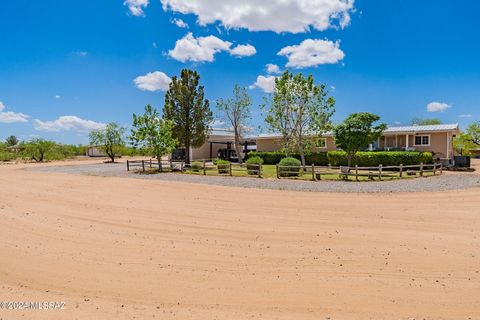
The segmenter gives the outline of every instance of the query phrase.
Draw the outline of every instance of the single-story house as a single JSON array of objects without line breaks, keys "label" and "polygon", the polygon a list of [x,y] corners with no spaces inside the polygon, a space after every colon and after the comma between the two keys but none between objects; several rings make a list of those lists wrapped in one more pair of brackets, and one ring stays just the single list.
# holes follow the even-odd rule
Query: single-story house
[{"label": "single-story house", "polygon": [[[232,130],[220,128],[211,128],[207,141],[201,146],[197,148],[190,148],[190,160],[205,160],[218,158],[219,153],[223,150],[228,150],[235,151],[235,136]],[[241,141],[243,153],[254,148],[255,140],[250,138],[246,138]],[[185,149],[176,149],[171,157],[174,159],[180,159],[184,157]],[[240,155],[244,158],[244,154]]]},{"label": "single-story house", "polygon": [[[370,150],[403,151],[428,151],[434,153],[435,158],[445,158],[452,159],[454,155],[453,138],[460,133],[459,124],[443,124],[439,125],[430,125],[408,126],[388,127],[377,141],[373,141],[369,148]],[[266,152],[273,151],[278,151],[281,147],[282,136],[278,134],[261,134],[255,138],[257,151],[262,151]],[[327,132],[317,139],[315,152],[337,150],[332,132]]]}]

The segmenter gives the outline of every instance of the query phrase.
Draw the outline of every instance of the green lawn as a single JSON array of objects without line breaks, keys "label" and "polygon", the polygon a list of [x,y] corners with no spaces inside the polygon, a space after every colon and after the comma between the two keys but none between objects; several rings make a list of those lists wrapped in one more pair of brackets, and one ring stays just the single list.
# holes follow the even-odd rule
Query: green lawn
[{"label": "green lawn", "polygon": [[[338,181],[342,179],[339,174],[338,170],[333,170],[329,171],[326,169],[322,169],[321,181],[322,180]],[[262,165],[262,178],[276,178],[276,165]],[[257,175],[248,175],[245,168],[241,168],[236,165],[234,165],[232,169],[232,176],[247,177],[257,178]],[[382,175],[382,181],[400,179],[400,176],[398,172],[384,172]],[[205,172],[207,176],[229,176],[229,174],[219,174],[217,168],[213,166],[208,166]],[[298,177],[289,177],[283,179],[306,180],[312,180],[312,173],[307,171],[303,173]],[[195,172],[191,170],[187,170],[185,173],[187,174],[204,175],[203,168],[199,171]],[[404,171],[402,179],[411,179],[419,176],[419,174],[412,176],[408,176]],[[369,181],[368,176],[362,176],[358,177],[358,181]],[[425,177],[434,175],[432,172],[424,172]],[[351,181],[356,181],[355,176],[351,176],[347,179]],[[373,180],[378,181],[378,176],[375,176]],[[359,173],[368,173],[368,171],[359,171]]]}]

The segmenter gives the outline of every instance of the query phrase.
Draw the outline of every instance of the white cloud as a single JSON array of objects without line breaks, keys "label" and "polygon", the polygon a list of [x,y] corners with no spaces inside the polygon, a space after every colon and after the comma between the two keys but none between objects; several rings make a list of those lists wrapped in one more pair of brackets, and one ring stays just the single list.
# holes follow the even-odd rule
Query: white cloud
[{"label": "white cloud", "polygon": [[59,95],[55,95],[55,99],[61,99],[61,96]]},{"label": "white cloud", "polygon": [[177,18],[175,18],[171,20],[172,23],[176,25],[176,26],[180,28],[184,28],[188,29],[189,27],[189,25],[181,19]]},{"label": "white cloud", "polygon": [[238,45],[232,49],[230,50],[230,54],[234,56],[243,57],[248,56],[252,56],[256,54],[256,48],[253,46],[249,44],[245,44],[247,45]]},{"label": "white cloud", "polygon": [[153,48],[157,49],[155,48],[157,48],[157,43],[155,42],[152,43]]},{"label": "white cloud", "polygon": [[267,1],[251,0],[210,0],[206,1],[192,0],[160,0],[165,11],[169,10],[184,14],[195,14],[198,18],[198,23],[203,26],[218,22],[226,28],[243,28],[252,31],[273,31],[278,33],[285,32],[299,33],[310,31],[312,28],[321,31],[338,26],[342,28],[346,27],[350,21],[350,14],[354,9],[354,0],[271,0]]},{"label": "white cloud", "polygon": [[250,89],[261,88],[264,92],[269,93],[273,93],[275,90],[275,81],[276,77],[272,76],[266,76],[268,77],[263,76],[259,75],[261,76],[258,76],[256,81],[253,85],[249,86]]},{"label": "white cloud", "polygon": [[148,73],[144,76],[140,76],[134,79],[134,82],[137,88],[144,91],[167,91],[169,87],[170,81],[171,83],[171,78],[164,73],[159,71]]},{"label": "white cloud", "polygon": [[335,42],[324,40],[306,39],[298,45],[284,47],[277,55],[288,57],[287,67],[301,68],[310,67],[315,67],[321,64],[333,64],[337,63],[344,58],[345,54],[339,47],[339,41]]},{"label": "white cloud", "polygon": [[85,57],[89,54],[88,53],[87,51],[78,51],[74,52],[74,54],[80,57]]},{"label": "white cloud", "polygon": [[28,120],[29,116],[25,114],[21,113],[17,113],[9,111],[3,111],[7,108],[6,107],[0,100],[0,123],[17,123],[28,122]]},{"label": "white cloud", "polygon": [[[224,51],[226,51],[233,55],[242,56],[255,54],[256,51],[254,47],[249,45],[239,45],[232,49],[231,50],[232,43],[211,35],[206,37],[201,37],[195,38],[191,32],[189,32],[181,39],[176,41],[175,48],[169,51],[169,55],[173,58],[179,61],[184,62],[190,61],[195,62],[213,62],[215,54]],[[252,54],[252,48],[254,52]]]},{"label": "white cloud", "polygon": [[270,74],[277,74],[281,72],[279,66],[275,64],[267,64],[266,67],[267,73]]},{"label": "white cloud", "polygon": [[82,119],[76,116],[62,116],[57,119],[52,121],[43,121],[36,119],[34,121],[34,125],[35,129],[39,131],[43,131],[56,132],[64,130],[89,131],[104,128],[107,124],[96,122],[89,120]]},{"label": "white cloud", "polygon": [[209,125],[213,128],[219,128],[225,126],[225,122],[224,121],[219,119],[216,119]]},{"label": "white cloud", "polygon": [[474,116],[470,114],[462,114],[458,116],[461,118],[471,118]]},{"label": "white cloud", "polygon": [[128,8],[131,14],[135,16],[143,16],[145,15],[143,9],[147,7],[149,4],[149,0],[125,0],[124,3]]},{"label": "white cloud", "polygon": [[436,102],[432,102],[427,105],[427,111],[430,112],[443,112],[447,110],[449,108],[452,106],[445,103]]}]

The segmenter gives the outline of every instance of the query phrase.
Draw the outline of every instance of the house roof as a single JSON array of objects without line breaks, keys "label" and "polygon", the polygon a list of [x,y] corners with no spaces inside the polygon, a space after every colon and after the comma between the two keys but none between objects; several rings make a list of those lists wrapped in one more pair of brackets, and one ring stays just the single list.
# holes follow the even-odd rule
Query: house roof
[{"label": "house roof", "polygon": [[[384,134],[408,134],[427,133],[442,132],[455,131],[459,130],[459,126],[457,122],[457,124],[451,124],[429,125],[400,126],[388,127],[384,132]],[[265,134],[261,134],[255,137],[249,137],[252,138],[260,139],[279,138],[282,136],[277,133],[267,133]],[[329,131],[330,132],[325,132],[322,136],[326,137],[333,136],[333,132]]]}]

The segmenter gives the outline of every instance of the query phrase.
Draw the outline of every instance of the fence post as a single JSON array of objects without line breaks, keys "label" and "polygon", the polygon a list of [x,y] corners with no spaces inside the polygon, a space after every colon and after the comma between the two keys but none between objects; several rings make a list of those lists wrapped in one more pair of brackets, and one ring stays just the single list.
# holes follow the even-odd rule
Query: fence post
[{"label": "fence post", "polygon": [[149,167],[152,168],[152,159],[150,159],[149,162]]},{"label": "fence post", "polygon": [[230,161],[229,166],[229,175],[232,176],[233,175],[232,172],[232,164]]},{"label": "fence post", "polygon": [[355,167],[355,171],[356,181],[358,181],[358,164],[356,164]]},{"label": "fence post", "polygon": [[127,160],[127,171],[130,171],[129,162],[129,160]]},{"label": "fence post", "polygon": [[262,169],[262,165],[260,163],[258,166],[258,178],[261,178]]},{"label": "fence post", "polygon": [[383,167],[381,163],[379,166],[379,180],[382,180],[382,169]]},{"label": "fence post", "polygon": [[142,171],[145,172],[145,164],[143,159],[142,162]]},{"label": "fence post", "polygon": [[206,162],[207,161],[203,160],[203,174],[206,175]]},{"label": "fence post", "polygon": [[423,163],[421,163],[420,166],[420,176],[424,177],[423,176],[423,172],[424,168],[423,167]]},{"label": "fence post", "polygon": [[440,163],[440,174],[443,174],[443,163]]},{"label": "fence post", "polygon": [[173,171],[173,163],[172,159],[169,160],[170,164],[170,170]]},{"label": "fence post", "polygon": [[279,165],[277,162],[276,167],[276,174],[278,180],[280,178],[279,171]]},{"label": "fence post", "polygon": [[433,168],[433,173],[434,177],[436,174],[436,169],[437,165],[438,164],[434,163]]},{"label": "fence post", "polygon": [[313,163],[311,166],[312,174],[312,181],[316,181],[315,171],[315,167]]},{"label": "fence post", "polygon": [[180,163],[180,167],[181,173],[184,173],[184,165],[183,161],[181,162]]},{"label": "fence post", "polygon": [[400,164],[399,175],[401,179],[403,176],[403,164]]},{"label": "fence post", "polygon": [[161,158],[156,160],[158,161],[158,167],[160,172],[163,172],[163,170]]}]

